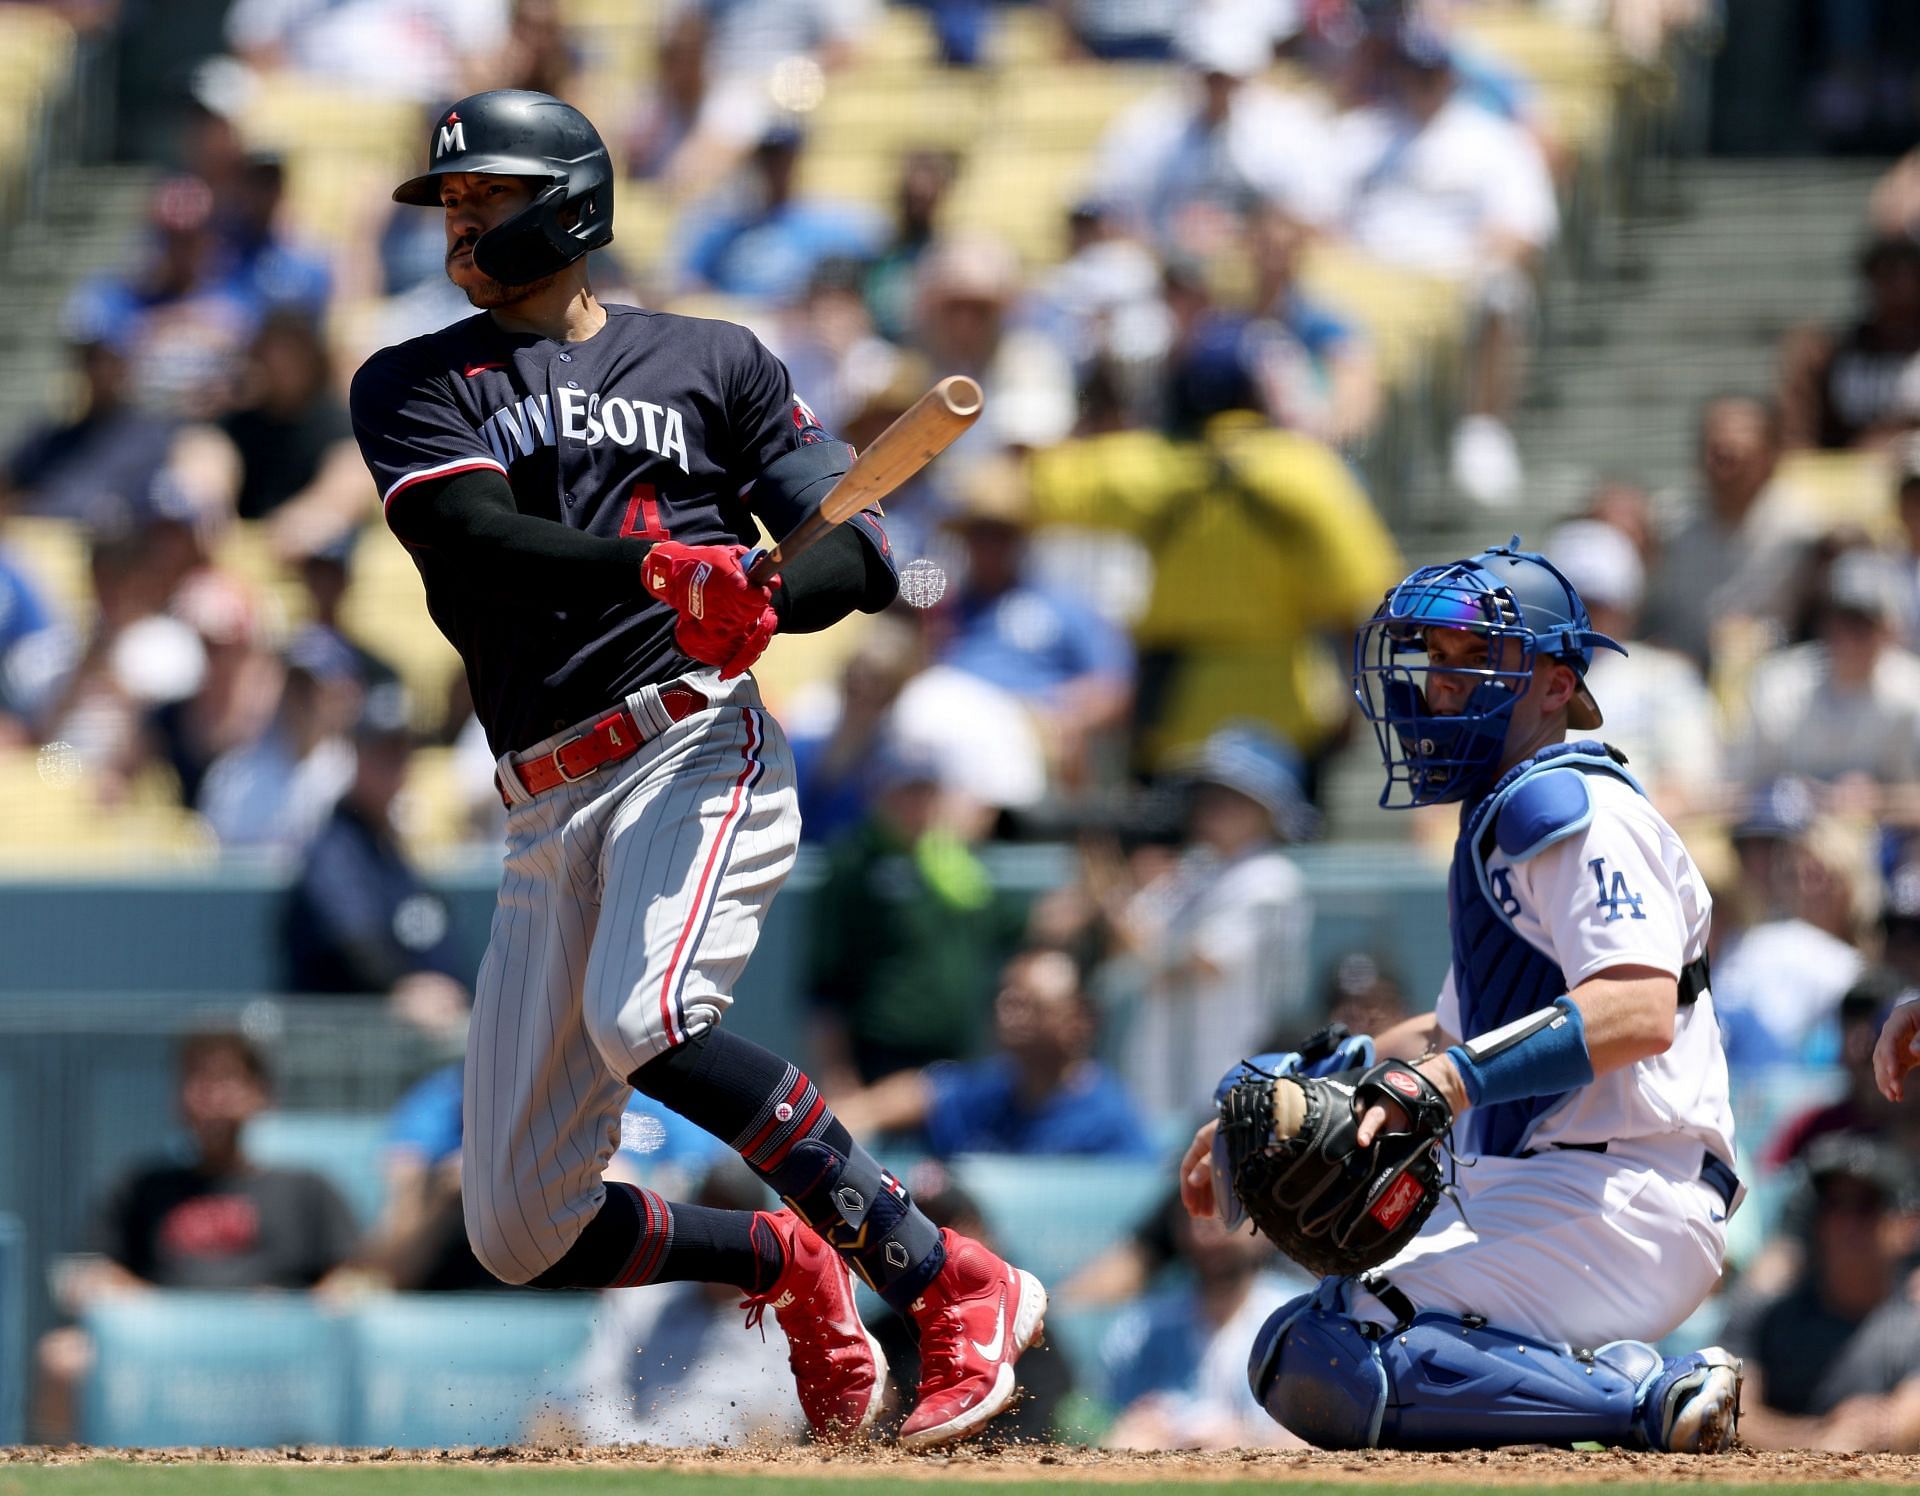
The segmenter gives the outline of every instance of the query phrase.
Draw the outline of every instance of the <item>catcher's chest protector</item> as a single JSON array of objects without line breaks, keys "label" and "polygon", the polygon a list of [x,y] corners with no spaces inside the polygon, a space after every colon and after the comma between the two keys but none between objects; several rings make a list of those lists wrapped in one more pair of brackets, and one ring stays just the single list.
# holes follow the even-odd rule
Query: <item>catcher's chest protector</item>
[{"label": "catcher's chest protector", "polygon": [[[1487,861],[1497,847],[1516,862],[1583,828],[1592,810],[1583,785],[1567,783],[1564,773],[1611,775],[1644,794],[1637,783],[1597,740],[1551,745],[1505,774],[1482,800],[1463,805],[1461,829],[1452,859],[1448,891],[1453,975],[1465,1039],[1471,1039],[1534,1012],[1569,990],[1556,958],[1537,949],[1517,932],[1500,905],[1513,897],[1502,881],[1489,875]],[[1472,1108],[1456,1127],[1456,1143],[1461,1154],[1511,1156],[1521,1153],[1529,1127],[1565,1096],[1559,1093]]]}]

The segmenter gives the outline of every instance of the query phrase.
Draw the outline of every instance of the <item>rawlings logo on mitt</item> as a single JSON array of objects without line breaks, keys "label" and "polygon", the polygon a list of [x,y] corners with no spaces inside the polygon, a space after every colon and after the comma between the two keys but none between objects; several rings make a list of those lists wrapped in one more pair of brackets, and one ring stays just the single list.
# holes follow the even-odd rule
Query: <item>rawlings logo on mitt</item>
[{"label": "rawlings logo on mitt", "polygon": [[[1217,1192],[1225,1185],[1252,1224],[1302,1267],[1321,1275],[1351,1275],[1371,1269],[1395,1255],[1416,1235],[1435,1207],[1441,1187],[1439,1149],[1453,1121],[1450,1105],[1426,1077],[1402,1061],[1388,1059],[1364,1071],[1328,1078],[1246,1075],[1218,1099],[1220,1126],[1213,1145]],[[1355,1144],[1360,1120],[1376,1104],[1405,1119],[1404,1125],[1384,1127],[1365,1150]]]}]

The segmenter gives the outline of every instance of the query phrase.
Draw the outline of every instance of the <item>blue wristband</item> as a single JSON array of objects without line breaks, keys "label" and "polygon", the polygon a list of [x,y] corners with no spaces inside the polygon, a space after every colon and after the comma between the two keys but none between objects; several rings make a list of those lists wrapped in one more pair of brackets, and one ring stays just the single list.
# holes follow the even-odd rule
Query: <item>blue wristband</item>
[{"label": "blue wristband", "polygon": [[1470,1105],[1485,1105],[1565,1092],[1592,1081],[1594,1073],[1584,1034],[1584,1022],[1578,1007],[1565,995],[1547,1007],[1494,1031],[1449,1048],[1446,1052],[1460,1074]]}]

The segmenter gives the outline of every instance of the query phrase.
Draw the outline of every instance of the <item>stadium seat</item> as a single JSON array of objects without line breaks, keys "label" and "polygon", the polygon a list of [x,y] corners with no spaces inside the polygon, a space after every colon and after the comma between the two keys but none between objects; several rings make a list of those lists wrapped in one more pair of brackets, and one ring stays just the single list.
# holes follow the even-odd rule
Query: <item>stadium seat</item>
[{"label": "stadium seat", "polygon": [[306,1111],[284,1111],[261,1114],[247,1126],[246,1150],[256,1162],[287,1168],[307,1169],[322,1175],[344,1196],[362,1230],[372,1225],[383,1207],[385,1184],[379,1160],[386,1127],[384,1115]]},{"label": "stadium seat", "polygon": [[481,1293],[453,1295],[403,1295],[373,1300],[357,1309],[351,1325],[353,1393],[348,1436],[353,1444],[411,1448],[512,1443],[527,1436],[531,1416],[559,1399],[587,1341],[598,1299],[587,1294],[547,1296]]},{"label": "stadium seat", "polygon": [[1894,475],[1886,453],[1871,451],[1798,450],[1783,455],[1776,475],[1780,488],[1813,508],[1823,529],[1844,525],[1857,525],[1888,539],[1895,527]]},{"label": "stadium seat", "polygon": [[1163,1161],[970,1155],[952,1161],[955,1178],[980,1205],[1002,1253],[1014,1262],[1055,1286],[1126,1235],[1153,1210],[1171,1186],[1171,1172]]},{"label": "stadium seat", "polygon": [[71,626],[82,630],[89,624],[94,607],[89,570],[88,544],[84,531],[74,521],[44,517],[17,517],[8,520],[0,531],[0,546],[17,558],[23,569],[43,590],[46,602]]},{"label": "stadium seat", "polygon": [[344,1443],[348,1433],[348,1363],[346,1326],[303,1295],[159,1292],[105,1302],[83,1318],[96,1348],[95,1366],[82,1392],[79,1432],[82,1441],[95,1445],[154,1447],[206,1445],[252,1446]]}]

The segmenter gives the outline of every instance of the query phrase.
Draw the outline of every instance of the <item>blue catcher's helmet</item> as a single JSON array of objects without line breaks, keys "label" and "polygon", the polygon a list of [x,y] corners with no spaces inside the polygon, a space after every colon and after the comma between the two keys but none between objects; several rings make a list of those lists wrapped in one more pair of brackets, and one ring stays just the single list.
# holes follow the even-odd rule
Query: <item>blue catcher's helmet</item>
[{"label": "blue catcher's helmet", "polygon": [[[1518,538],[1459,562],[1420,567],[1391,590],[1355,639],[1352,688],[1374,730],[1388,775],[1379,804],[1393,808],[1457,801],[1487,787],[1500,760],[1513,707],[1529,686],[1537,659],[1554,658],[1572,667],[1582,679],[1569,710],[1569,726],[1584,731],[1600,726],[1602,717],[1583,680],[1596,646],[1627,653],[1620,643],[1594,630],[1587,609],[1571,583],[1544,555],[1523,550]],[[1439,668],[1428,661],[1426,635],[1434,627],[1486,635],[1492,652],[1485,668],[1448,667],[1446,673],[1474,677],[1475,683],[1458,714],[1440,715],[1427,708],[1426,677]],[[1502,640],[1514,641],[1518,650],[1501,650]]]}]

